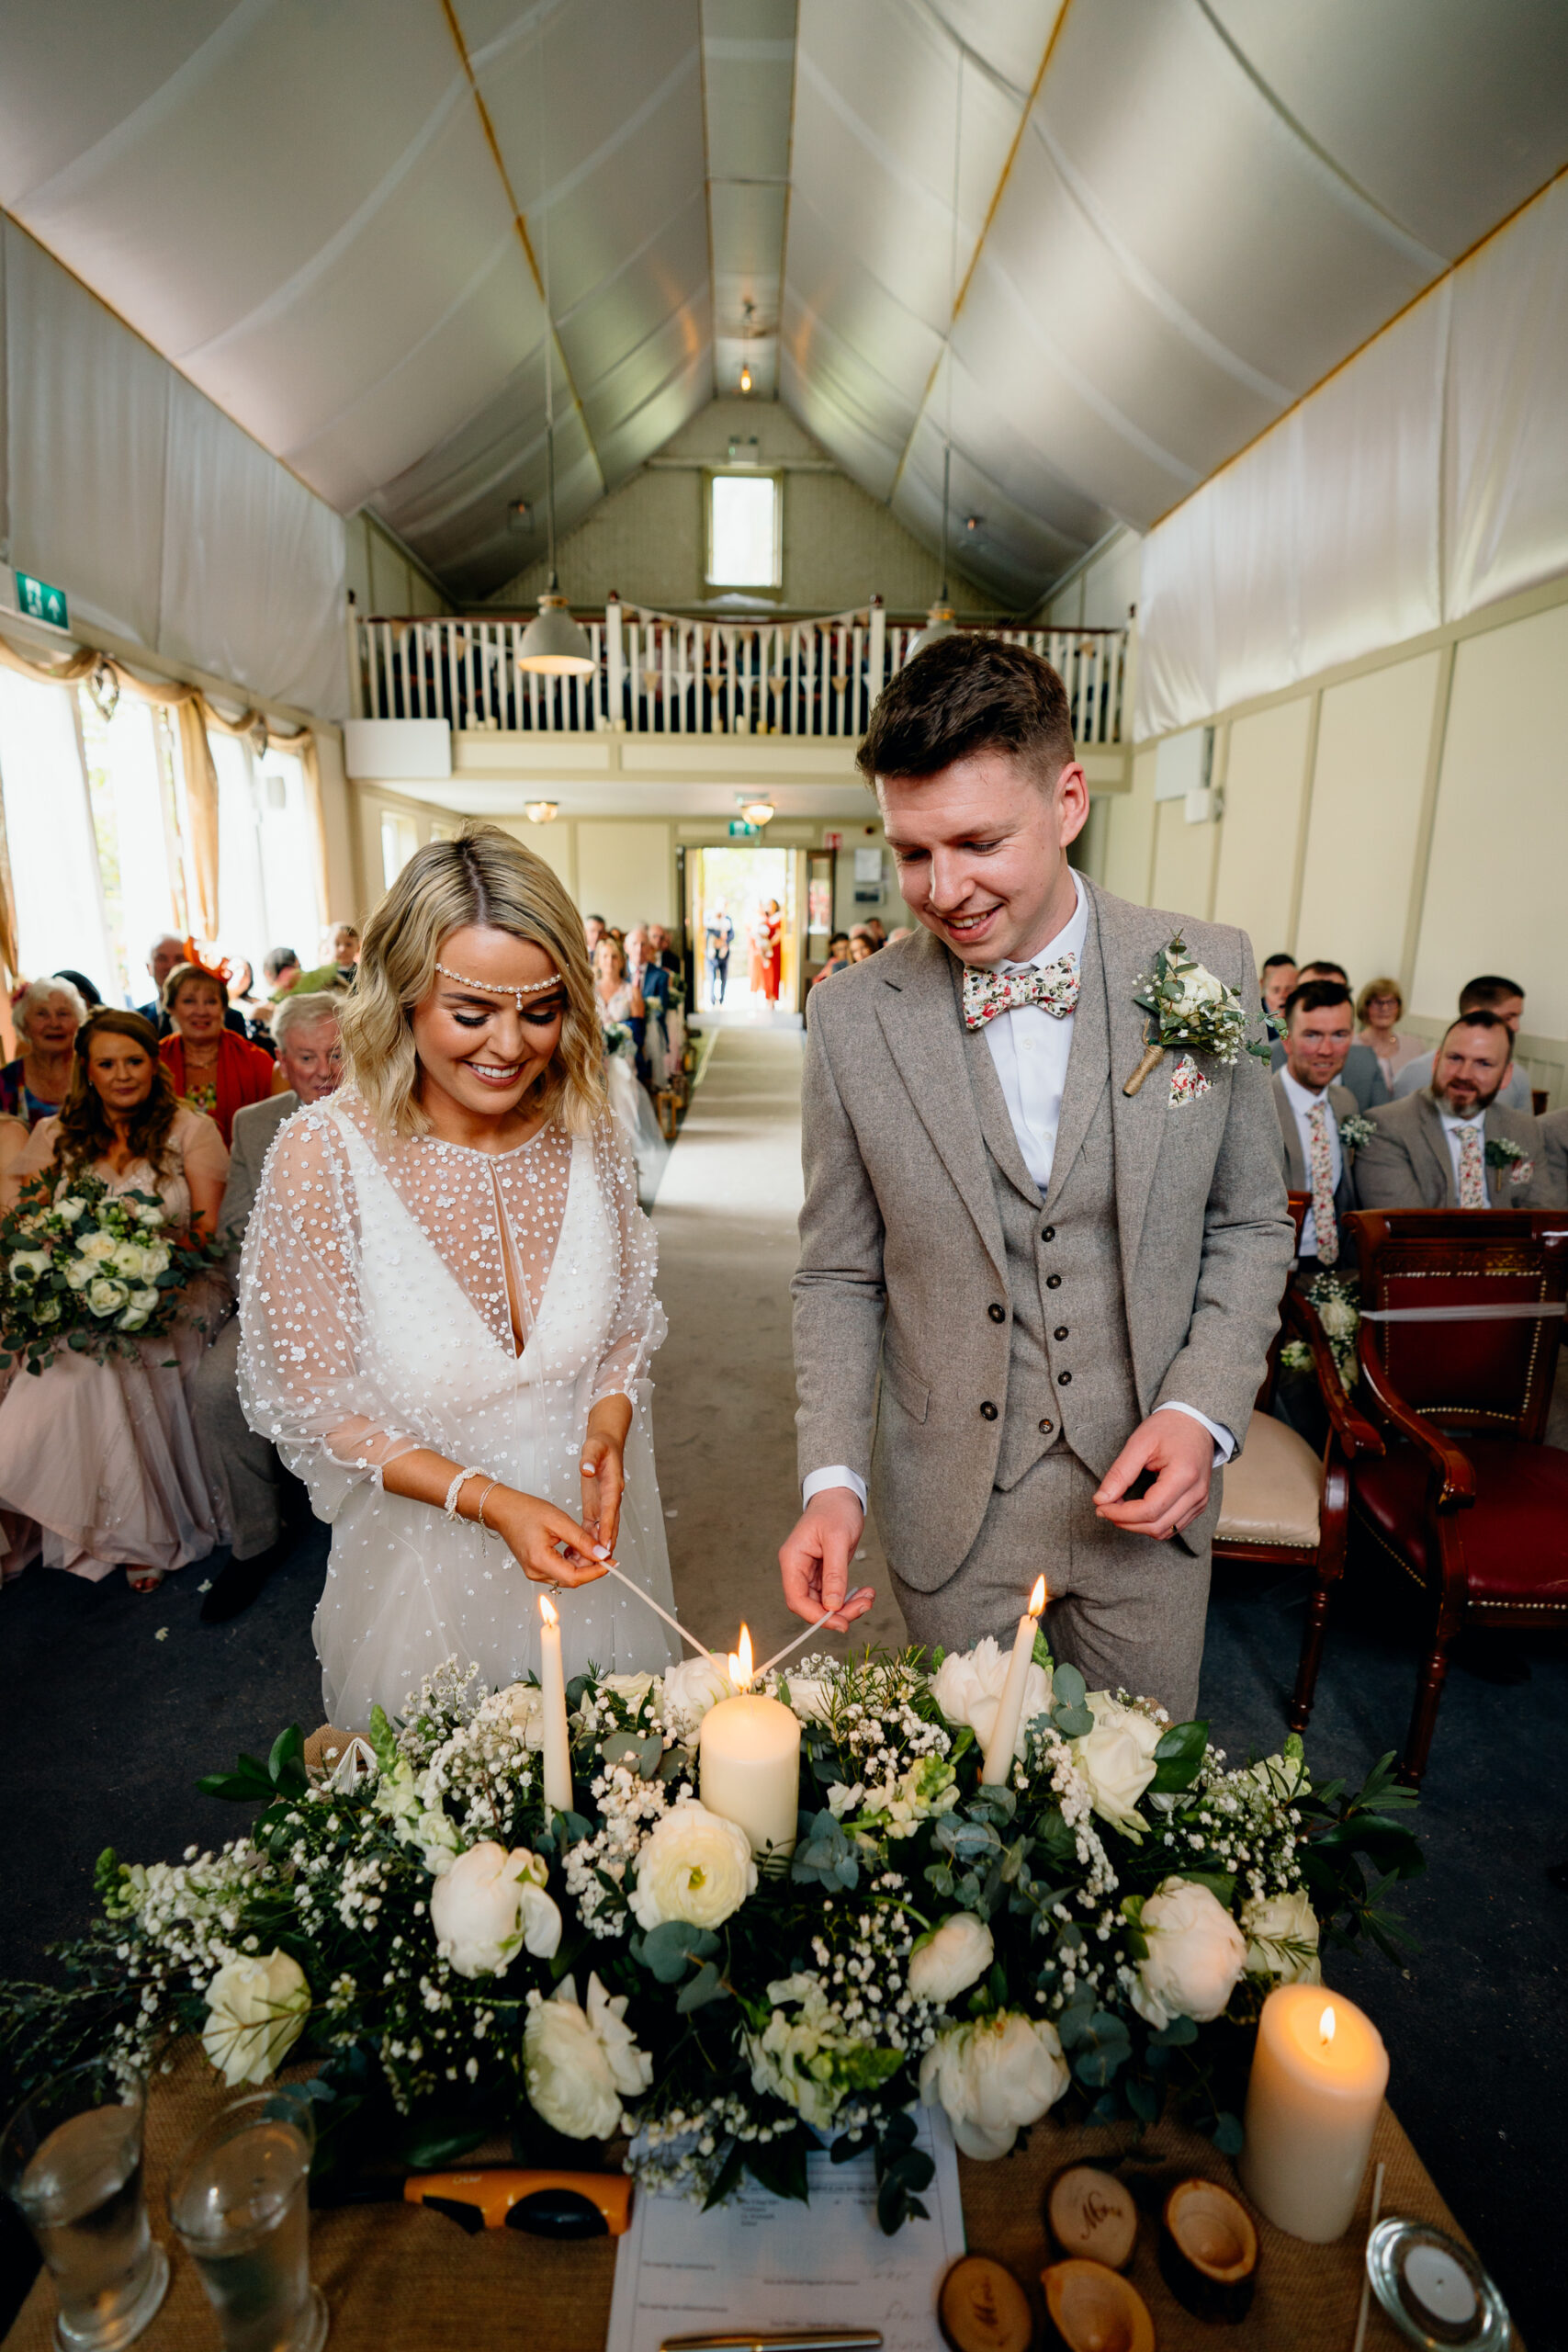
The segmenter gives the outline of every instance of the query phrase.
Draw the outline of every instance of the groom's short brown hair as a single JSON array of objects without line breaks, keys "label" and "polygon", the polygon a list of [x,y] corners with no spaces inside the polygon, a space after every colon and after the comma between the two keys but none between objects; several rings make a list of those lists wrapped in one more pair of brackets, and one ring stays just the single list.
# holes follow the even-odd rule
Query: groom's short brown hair
[{"label": "groom's short brown hair", "polygon": [[981,632],[957,632],[940,639],[899,670],[877,697],[856,762],[869,786],[879,776],[930,776],[960,759],[987,750],[1004,751],[1032,769],[1041,784],[1051,788],[1075,754],[1071,719],[1063,683],[1052,664],[1028,648]]}]

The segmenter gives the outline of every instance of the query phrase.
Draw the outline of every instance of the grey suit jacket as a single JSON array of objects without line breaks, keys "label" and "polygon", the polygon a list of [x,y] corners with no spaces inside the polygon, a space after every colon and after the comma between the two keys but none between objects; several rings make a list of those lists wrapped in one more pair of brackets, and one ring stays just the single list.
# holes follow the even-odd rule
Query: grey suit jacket
[{"label": "grey suit jacket", "polygon": [[[1363,1114],[1391,1100],[1390,1091],[1376,1056],[1371,1047],[1354,1042],[1348,1048],[1339,1084],[1353,1096],[1355,1109]],[[1282,1042],[1276,1042],[1271,1051],[1270,1069],[1276,1073],[1284,1066],[1285,1049]]]},{"label": "grey suit jacket", "polygon": [[[1371,1114],[1379,1133],[1358,1155],[1355,1177],[1358,1204],[1363,1209],[1447,1208],[1458,1207],[1451,1157],[1438,1108],[1428,1091],[1382,1105]],[[1537,1119],[1527,1114],[1502,1110],[1495,1102],[1485,1112],[1483,1125],[1485,1142],[1506,1137],[1521,1145],[1532,1172],[1526,1182],[1515,1182],[1508,1168],[1486,1168],[1488,1202],[1492,1207],[1531,1208],[1553,1205],[1548,1142]]]},{"label": "grey suit jacket", "polygon": [[1546,1114],[1538,1123],[1546,1143],[1548,1164],[1548,1185],[1551,1196],[1546,1205],[1554,1208],[1568,1208],[1568,1107]]},{"label": "grey suit jacket", "polygon": [[[800,1475],[842,1463],[871,1482],[883,1349],[926,1394],[926,1416],[891,1415],[877,1444],[873,1498],[890,1559],[928,1589],[956,1569],[973,1544],[991,1498],[1004,1422],[980,1415],[980,1402],[1007,1395],[1010,1347],[1006,1254],[948,950],[924,928],[816,992],[807,1046],[802,1107],[806,1196],[793,1297]],[[1125,903],[1087,882],[1105,992],[1109,1046],[1087,1087],[1070,1062],[1045,1216],[1098,1116],[1110,1116],[1124,1327],[1105,1331],[1106,1347],[1128,1347],[1139,1414],[1183,1401],[1239,1435],[1246,1431],[1292,1253],[1276,1127],[1263,1065],[1245,1053],[1234,1067],[1206,1063],[1207,1092],[1173,1107],[1169,1056],[1131,1099],[1121,1089],[1143,1051],[1145,1017],[1134,1001],[1141,975],[1179,926],[1190,952],[1257,1007],[1256,967],[1246,934]],[[1131,1431],[1096,1431],[1096,1448],[1109,1461]],[[1072,1055],[1095,1028],[1078,1017]],[[1206,1541],[1207,1515],[1190,1533]]]},{"label": "grey suit jacket", "polygon": [[[1284,1152],[1287,1185],[1291,1190],[1311,1192],[1311,1180],[1301,1144],[1300,1132],[1293,1108],[1277,1069],[1271,1078],[1271,1091]],[[1354,1155],[1341,1144],[1341,1175],[1335,1192],[1335,1209],[1340,1216],[1358,1205],[1354,1174]],[[1338,1125],[1359,1112],[1355,1097],[1340,1084],[1331,1084],[1326,1090],[1327,1103]]]},{"label": "grey suit jacket", "polygon": [[237,1275],[240,1250],[252,1210],[266,1155],[282,1124],[299,1107],[298,1094],[290,1091],[243,1108],[234,1115],[229,1171],[219,1219],[219,1233],[234,1235],[234,1249],[227,1266],[231,1279]]}]

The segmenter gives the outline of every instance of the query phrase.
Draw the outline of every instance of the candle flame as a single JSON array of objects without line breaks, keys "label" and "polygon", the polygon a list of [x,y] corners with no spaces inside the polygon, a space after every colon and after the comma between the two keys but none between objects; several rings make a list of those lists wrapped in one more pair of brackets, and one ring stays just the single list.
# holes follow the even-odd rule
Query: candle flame
[{"label": "candle flame", "polygon": [[1331,2005],[1325,2007],[1320,2020],[1320,2034],[1325,2046],[1333,2042],[1336,2031],[1336,2014]]},{"label": "candle flame", "polygon": [[1042,1615],[1046,1602],[1047,1591],[1045,1579],[1043,1574],[1036,1580],[1031,1595],[1027,1613],[1037,1619]]},{"label": "candle flame", "polygon": [[739,1650],[729,1654],[728,1664],[729,1679],[739,1691],[748,1689],[753,1678],[753,1651],[749,1628],[743,1621],[740,1630]]},{"label": "candle flame", "polygon": [[558,1625],[558,1613],[547,1595],[541,1595],[538,1603],[539,1611],[542,1619],[547,1625],[553,1627]]}]

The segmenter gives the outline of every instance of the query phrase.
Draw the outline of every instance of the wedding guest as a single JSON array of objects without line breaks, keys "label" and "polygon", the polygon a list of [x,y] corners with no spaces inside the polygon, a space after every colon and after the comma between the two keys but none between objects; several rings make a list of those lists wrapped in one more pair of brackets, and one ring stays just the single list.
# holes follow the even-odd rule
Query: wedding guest
[{"label": "wedding guest", "polygon": [[[1539,1124],[1546,1147],[1548,1169],[1549,1205],[1554,1208],[1568,1208],[1568,1106],[1550,1113],[1540,1119]],[[1564,1349],[1562,1362],[1568,1368],[1568,1349]]]},{"label": "wedding guest", "polygon": [[840,932],[832,934],[829,940],[828,958],[811,984],[815,986],[839,972],[849,968],[852,961],[850,951],[851,943],[848,933]]},{"label": "wedding guest", "polygon": [[1335,981],[1317,980],[1297,985],[1285,1001],[1285,1062],[1272,1076],[1271,1088],[1284,1148],[1288,1188],[1312,1195],[1301,1236],[1299,1274],[1303,1283],[1319,1270],[1335,1267],[1341,1255],[1340,1218],[1358,1204],[1349,1155],[1341,1144],[1340,1123],[1359,1114],[1355,1097],[1337,1080],[1353,1040],[1352,1003],[1348,989]]},{"label": "wedding guest", "polygon": [[225,1026],[227,1001],[224,980],[203,966],[186,962],[174,967],[164,985],[164,1008],[174,1030],[159,1049],[178,1095],[213,1118],[227,1149],[236,1111],[246,1104],[265,1100],[279,1083],[271,1057]]},{"label": "wedding guest", "polygon": [[101,992],[89,977],[72,967],[60,967],[53,977],[70,983],[76,988],[89,1012],[97,1008],[104,1001]]},{"label": "wedding guest", "polygon": [[1261,999],[1265,1012],[1276,1017],[1278,1028],[1282,1032],[1284,1001],[1297,983],[1297,968],[1293,956],[1281,952],[1270,956],[1265,960],[1260,972]]},{"label": "wedding guest", "polygon": [[753,994],[761,993],[770,1008],[777,1004],[781,979],[783,919],[778,901],[772,898],[761,905],[753,919],[750,935],[750,985]]},{"label": "wedding guest", "polygon": [[150,1022],[161,1035],[167,1034],[167,1023],[164,1017],[163,992],[167,978],[176,966],[185,960],[186,951],[184,939],[172,933],[164,933],[154,940],[148,953],[146,967],[154,983],[154,995],[152,1001],[136,1008],[142,1017]]},{"label": "wedding guest", "polygon": [[605,933],[606,926],[604,918],[598,914],[588,914],[583,919],[583,924],[586,948],[591,960],[599,943]]},{"label": "wedding guest", "polygon": [[[201,1354],[230,1298],[228,1283],[215,1273],[198,1276],[186,1293],[175,1329],[106,1363],[62,1348],[39,1376],[14,1380],[0,1406],[0,1505],[40,1527],[43,1563],[98,1582],[123,1563],[135,1591],[154,1590],[165,1573],[207,1555],[225,1534],[220,1498],[209,1487],[197,1448],[187,1398]],[[106,1008],[95,1013],[79,1033],[72,1086],[59,1116],[42,1121],[12,1167],[8,1189],[13,1197],[28,1178],[46,1172],[53,1197],[65,1196],[85,1174],[99,1178],[114,1192],[156,1193],[169,1225],[216,1232],[229,1153],[212,1120],[177,1099],[151,1024],[134,1012]]]},{"label": "wedding guest", "polygon": [[886,944],[893,945],[915,936],[913,930],[907,926],[898,926],[887,934]]},{"label": "wedding guest", "polygon": [[271,989],[274,1002],[298,986],[301,969],[297,953],[291,947],[278,946],[267,951],[263,959],[263,971]]},{"label": "wedding guest", "polygon": [[886,942],[886,935],[880,917],[873,915],[867,918],[864,929],[866,935],[870,940],[874,951],[880,950]]},{"label": "wedding guest", "polygon": [[875,952],[875,948],[868,932],[863,926],[855,926],[849,934],[849,956],[852,966],[869,961]]},{"label": "wedding guest", "polygon": [[[1338,1080],[1355,1098],[1358,1110],[1362,1113],[1390,1099],[1390,1091],[1371,1047],[1352,1041]],[[1314,959],[1299,966],[1295,986],[1314,981],[1332,981],[1348,989],[1348,977],[1343,967],[1325,959]],[[1282,1039],[1273,1046],[1270,1068],[1277,1071],[1283,1064],[1285,1057]]]},{"label": "wedding guest", "polygon": [[[211,1485],[223,1495],[232,1556],[215,1578],[199,1611],[204,1623],[226,1623],[252,1604],[273,1571],[287,1556],[299,1521],[298,1484],[283,1470],[273,1446],[250,1428],[240,1405],[236,1384],[240,1338],[239,1319],[231,1317],[204,1355],[194,1377],[192,1410],[199,1448]],[[233,1240],[228,1275],[237,1284],[240,1252],[267,1154],[284,1122],[300,1106],[325,1100],[340,1084],[343,1060],[339,1020],[343,999],[335,993],[294,991],[277,1007],[275,1031],[279,1068],[287,1091],[239,1110],[234,1116],[232,1151],[218,1223],[218,1230]]]},{"label": "wedding guest", "polygon": [[1501,1095],[1511,1066],[1513,1034],[1497,1012],[1480,1006],[1452,1023],[1437,1051],[1430,1087],[1382,1107],[1373,1114],[1378,1135],[1358,1156],[1356,1176],[1358,1203],[1362,1208],[1536,1208],[1554,1205],[1554,1172],[1551,1142],[1533,1115],[1505,1107]]},{"label": "wedding guest", "polygon": [[1410,1033],[1400,1033],[1396,1026],[1404,1012],[1404,996],[1395,978],[1384,975],[1367,983],[1357,999],[1358,1042],[1372,1049],[1386,1084],[1392,1090],[1400,1069],[1421,1054],[1422,1040]]},{"label": "wedding guest", "polygon": [[361,935],[357,926],[349,922],[340,922],[332,928],[327,938],[327,951],[336,970],[339,980],[344,989],[352,986],[360,952]]},{"label": "wedding guest", "polygon": [[668,973],[678,978],[682,971],[682,961],[679,954],[672,944],[668,929],[664,925],[651,924],[647,927],[649,954],[652,961]]},{"label": "wedding guest", "polygon": [[705,945],[710,1003],[716,1007],[724,1004],[736,925],[721,899],[707,918],[705,934]]},{"label": "wedding guest", "polygon": [[600,940],[592,959],[595,990],[603,1022],[632,1023],[634,1030],[643,1022],[646,1008],[642,995],[631,986],[627,975],[627,960],[624,947],[607,933]]},{"label": "wedding guest", "polygon": [[61,1109],[73,1076],[75,1039],[89,1010],[73,981],[53,976],[28,983],[13,1004],[13,1019],[22,1050],[17,1057],[0,1068],[0,1114],[21,1118],[30,1129]]},{"label": "wedding guest", "polygon": [[[1525,992],[1517,982],[1499,975],[1482,975],[1469,981],[1460,992],[1457,1010],[1460,1018],[1479,1009],[1493,1012],[1507,1027],[1511,1040],[1517,1040],[1525,1004]],[[1410,1059],[1399,1072],[1393,1089],[1394,1100],[1402,1100],[1432,1084],[1435,1056],[1429,1051]],[[1501,1108],[1529,1113],[1532,1111],[1532,1094],[1528,1072],[1514,1060],[1497,1100]]]}]

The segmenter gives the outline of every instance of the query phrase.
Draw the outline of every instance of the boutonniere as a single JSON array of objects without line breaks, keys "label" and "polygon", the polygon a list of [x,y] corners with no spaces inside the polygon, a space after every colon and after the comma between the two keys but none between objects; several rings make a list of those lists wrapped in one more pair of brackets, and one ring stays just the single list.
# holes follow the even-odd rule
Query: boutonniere
[{"label": "boutonniere", "polygon": [[1487,1166],[1495,1170],[1507,1170],[1509,1185],[1519,1186],[1529,1183],[1534,1174],[1533,1160],[1527,1156],[1523,1146],[1515,1139],[1505,1136],[1487,1138],[1484,1145],[1484,1161]]},{"label": "boutonniere", "polygon": [[1150,1015],[1153,1025],[1139,1063],[1122,1087],[1125,1095],[1134,1096],[1168,1050],[1187,1047],[1208,1053],[1223,1063],[1235,1064],[1243,1046],[1267,1062],[1270,1054],[1269,1043],[1247,1038],[1247,1012],[1234,990],[1189,956],[1179,932],[1155,957],[1152,973],[1139,976],[1139,991],[1133,1000]]},{"label": "boutonniere", "polygon": [[1342,1119],[1338,1125],[1338,1133],[1342,1148],[1353,1153],[1371,1143],[1378,1132],[1377,1123],[1364,1114],[1356,1114]]}]

